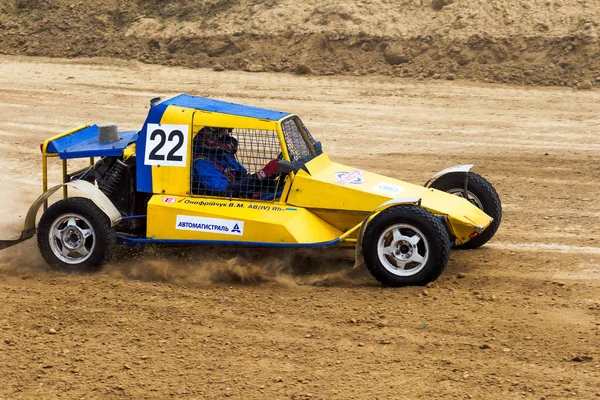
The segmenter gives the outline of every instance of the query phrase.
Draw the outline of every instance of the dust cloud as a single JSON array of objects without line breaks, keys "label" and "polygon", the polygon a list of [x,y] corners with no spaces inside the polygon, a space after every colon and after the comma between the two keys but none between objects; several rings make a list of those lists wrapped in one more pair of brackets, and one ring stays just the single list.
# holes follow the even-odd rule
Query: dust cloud
[{"label": "dust cloud", "polygon": [[[122,279],[193,286],[206,286],[222,284],[256,286],[260,285],[293,286],[300,285],[323,286],[343,286],[372,285],[376,283],[364,268],[353,268],[353,251],[337,249],[275,249],[201,246],[195,247],[148,246],[144,249],[132,249],[119,246],[111,262],[97,270],[89,272],[90,275],[107,275],[118,279]],[[35,237],[27,241],[0,252],[0,276],[37,276],[60,275],[64,273],[47,265],[41,256]]]},{"label": "dust cloud", "polygon": [[173,283],[183,285],[196,285],[201,286],[215,284],[259,285],[294,286],[298,285],[335,286],[375,284],[371,277],[361,268],[353,269],[352,251],[345,251],[337,249],[271,249],[253,248],[183,247],[149,246],[145,251],[128,249],[120,249],[118,256],[119,262],[114,262],[105,267],[103,272],[111,276],[135,280]]}]

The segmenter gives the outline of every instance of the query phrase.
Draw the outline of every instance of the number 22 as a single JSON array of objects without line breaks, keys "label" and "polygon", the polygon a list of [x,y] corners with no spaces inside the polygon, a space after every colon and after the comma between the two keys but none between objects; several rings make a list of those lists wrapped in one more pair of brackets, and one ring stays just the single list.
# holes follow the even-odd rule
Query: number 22
[{"label": "number 22", "polygon": [[[152,149],[148,157],[150,160],[165,161],[165,156],[157,153],[164,147],[167,140],[167,136],[165,132],[161,129],[156,129],[151,133],[150,140],[154,141],[158,135],[160,141],[156,147]],[[176,155],[177,151],[183,146],[184,140],[184,136],[182,132],[178,130],[175,130],[170,133],[168,137],[168,141],[171,142],[177,139],[177,142],[171,150],[166,157],[166,161],[175,161],[180,162],[183,160],[183,156]]]}]

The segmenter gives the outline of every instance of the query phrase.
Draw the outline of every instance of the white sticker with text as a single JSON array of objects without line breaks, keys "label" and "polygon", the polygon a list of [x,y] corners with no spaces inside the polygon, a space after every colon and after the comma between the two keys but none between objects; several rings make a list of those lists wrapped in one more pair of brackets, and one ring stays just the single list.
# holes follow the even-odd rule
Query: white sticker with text
[{"label": "white sticker with text", "polygon": [[176,226],[176,230],[185,230],[220,234],[242,236],[244,229],[244,222],[242,221],[229,220],[216,218],[200,217],[193,216],[177,215]]}]

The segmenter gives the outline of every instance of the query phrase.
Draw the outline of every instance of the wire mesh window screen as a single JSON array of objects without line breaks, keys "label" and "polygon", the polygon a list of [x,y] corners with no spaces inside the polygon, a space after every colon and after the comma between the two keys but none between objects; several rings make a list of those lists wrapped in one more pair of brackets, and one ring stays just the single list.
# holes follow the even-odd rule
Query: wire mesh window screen
[{"label": "wire mesh window screen", "polygon": [[291,161],[295,161],[315,154],[311,147],[315,142],[309,132],[298,117],[290,117],[282,122],[282,128],[285,140],[287,146]]},{"label": "wire mesh window screen", "polygon": [[272,160],[277,158],[281,152],[281,148],[276,131],[264,130],[238,129],[233,129],[232,134],[239,142],[237,156],[240,163],[247,169],[250,174],[256,173]]},{"label": "wire mesh window screen", "polygon": [[194,160],[192,167],[192,193],[198,195],[271,200],[278,198],[283,187],[283,178],[275,174],[275,165],[273,161],[278,159],[281,149],[276,131],[247,129],[235,129],[215,127],[202,127],[194,138],[192,148]]}]

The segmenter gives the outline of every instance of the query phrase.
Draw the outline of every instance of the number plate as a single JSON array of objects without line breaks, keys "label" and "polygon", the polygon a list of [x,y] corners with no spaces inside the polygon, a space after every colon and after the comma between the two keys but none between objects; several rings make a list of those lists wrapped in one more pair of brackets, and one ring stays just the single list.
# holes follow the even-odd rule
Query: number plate
[{"label": "number plate", "polygon": [[187,148],[189,129],[189,125],[149,124],[147,126],[145,157],[144,163],[147,165],[157,165],[164,166],[183,167],[187,166]]}]

